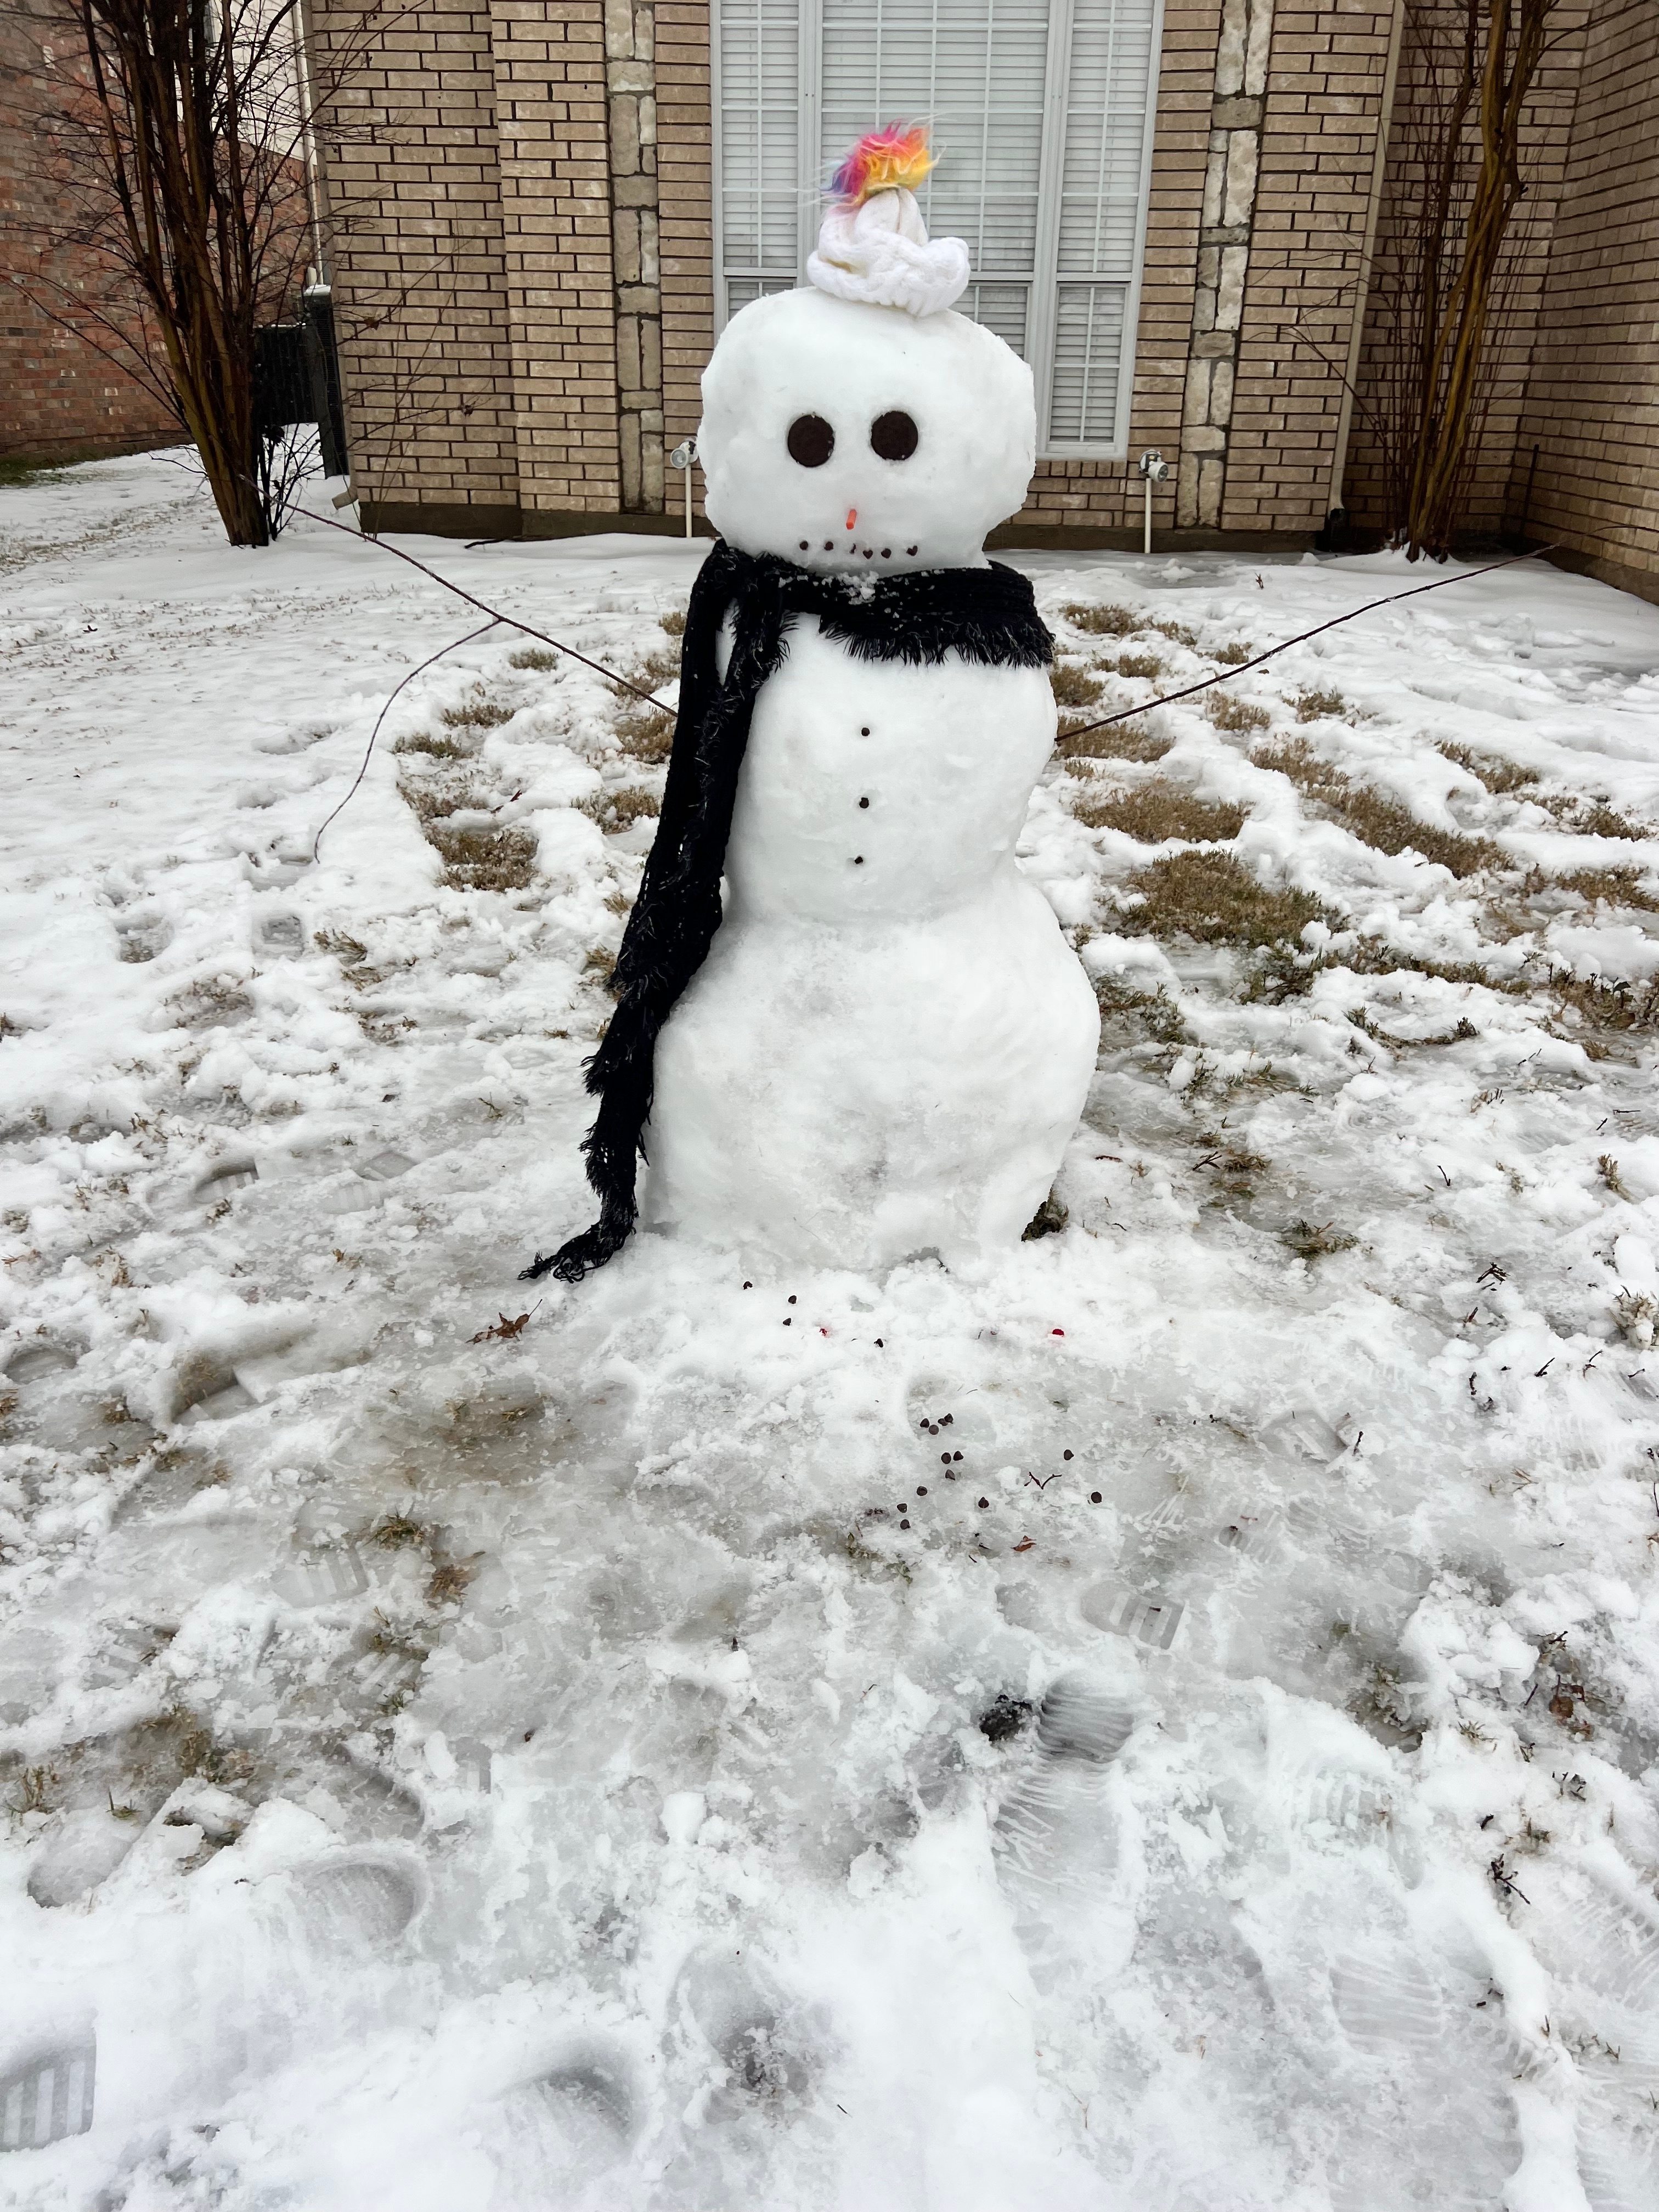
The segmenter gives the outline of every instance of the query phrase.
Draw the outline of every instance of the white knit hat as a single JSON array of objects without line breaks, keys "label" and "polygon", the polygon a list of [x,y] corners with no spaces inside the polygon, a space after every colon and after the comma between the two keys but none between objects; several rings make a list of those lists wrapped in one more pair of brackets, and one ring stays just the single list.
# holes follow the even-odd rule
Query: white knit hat
[{"label": "white knit hat", "polygon": [[921,182],[933,165],[924,130],[896,125],[861,140],[838,168],[834,183],[836,202],[822,222],[817,250],[807,259],[807,275],[811,284],[839,298],[927,315],[947,308],[960,296],[970,278],[968,246],[957,238],[930,240],[908,180]]}]

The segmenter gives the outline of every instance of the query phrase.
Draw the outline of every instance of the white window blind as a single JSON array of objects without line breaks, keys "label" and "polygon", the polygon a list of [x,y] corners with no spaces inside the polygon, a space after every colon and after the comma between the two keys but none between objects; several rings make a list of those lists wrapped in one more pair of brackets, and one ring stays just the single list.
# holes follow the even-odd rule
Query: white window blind
[{"label": "white window blind", "polygon": [[896,119],[929,123],[939,163],[920,198],[931,232],[962,236],[969,245],[975,280],[960,303],[1031,362],[1038,386],[1040,448],[1054,455],[1121,453],[1125,445],[1162,0],[717,0],[714,26],[719,310],[722,320],[751,298],[799,283],[822,211],[822,187],[842,152],[865,132]]}]

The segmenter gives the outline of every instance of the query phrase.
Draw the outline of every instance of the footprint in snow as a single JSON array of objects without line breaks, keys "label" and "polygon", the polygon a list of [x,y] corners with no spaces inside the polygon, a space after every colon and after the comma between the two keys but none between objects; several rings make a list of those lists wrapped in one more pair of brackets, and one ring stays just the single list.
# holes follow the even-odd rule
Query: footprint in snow
[{"label": "footprint in snow", "polygon": [[1553,1977],[1551,2036],[1572,2055],[1580,2085],[1577,2145],[1581,2179],[1594,2212],[1649,2212],[1659,2201],[1659,1915],[1649,1903],[1623,1900],[1585,1875],[1552,1876],[1540,1869],[1541,1879],[1527,1884],[1536,1906],[1523,1929]]},{"label": "footprint in snow", "polygon": [[1016,1931],[1038,1987],[1045,1989],[1087,1962],[1089,1948],[1078,1943],[1079,1915],[1114,1905],[1119,1842],[1108,1793],[1109,1771],[1135,1725],[1136,1710],[1119,1688],[1081,1674],[1070,1674],[1054,1683],[1043,1698],[1018,1771],[999,1808],[993,1840],[1000,1881],[1016,1908]]},{"label": "footprint in snow", "polygon": [[716,2069],[706,2102],[705,2117],[712,2120],[733,2116],[745,2106],[758,2101],[798,2100],[808,2088],[815,2069],[808,2058],[805,2037],[782,1993],[736,1949],[708,1950],[693,1956],[682,1972],[672,2010],[693,2047],[701,2043]]},{"label": "footprint in snow", "polygon": [[514,2169],[523,2168],[534,2190],[546,2200],[556,2184],[560,2205],[580,2203],[582,2182],[605,2175],[628,2155],[640,2131],[640,2103],[632,2066],[623,2053],[597,2045],[585,2045],[565,2051],[541,2071],[514,2086],[501,2100],[507,2126],[506,2162]]},{"label": "footprint in snow", "polygon": [[88,2130],[92,2125],[95,2082],[95,2043],[89,2026],[78,2034],[46,2039],[14,2052],[0,2073],[0,2153],[39,2148]]},{"label": "footprint in snow", "polygon": [[1473,1984],[1455,2000],[1406,1944],[1376,1942],[1350,1952],[1331,1969],[1331,2002],[1349,2053],[1345,2068],[1352,2119],[1345,2127],[1332,2176],[1332,2212],[1376,2212],[1382,2205],[1433,2212],[1491,2212],[1521,2158],[1509,2083],[1514,2053],[1506,2053],[1498,2018],[1479,2009]]},{"label": "footprint in snow", "polygon": [[425,1877],[415,1862],[387,1854],[357,1854],[320,1860],[289,1876],[289,1896],[303,1937],[326,1956],[346,1949],[359,1952],[389,1950],[414,1923],[427,1899]]}]

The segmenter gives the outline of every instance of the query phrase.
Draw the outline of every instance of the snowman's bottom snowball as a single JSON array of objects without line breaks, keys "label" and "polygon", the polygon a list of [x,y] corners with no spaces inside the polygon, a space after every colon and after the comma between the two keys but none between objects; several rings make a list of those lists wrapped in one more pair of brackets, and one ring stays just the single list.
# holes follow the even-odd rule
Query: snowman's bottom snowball
[{"label": "snowman's bottom snowball", "polygon": [[1093,993],[1043,898],[1009,866],[971,906],[923,920],[848,928],[729,918],[658,1042],[642,1212],[649,1225],[679,1227],[715,1243],[818,1265],[876,1270],[931,1249],[951,1264],[970,1264],[1014,1245],[1048,1191],[1086,1097],[1095,1064],[1100,1022]]}]

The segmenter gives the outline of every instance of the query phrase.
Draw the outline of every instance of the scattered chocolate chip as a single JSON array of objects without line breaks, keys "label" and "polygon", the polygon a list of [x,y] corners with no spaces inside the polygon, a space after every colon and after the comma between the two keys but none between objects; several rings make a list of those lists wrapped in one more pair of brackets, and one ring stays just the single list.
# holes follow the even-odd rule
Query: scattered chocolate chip
[{"label": "scattered chocolate chip", "polygon": [[908,1529],[911,1525],[908,1518],[902,1518],[898,1524],[901,1529]]},{"label": "scattered chocolate chip", "polygon": [[797,1294],[790,1294],[787,1299],[787,1303],[793,1305],[798,1302]]},{"label": "scattered chocolate chip", "polygon": [[1102,1502],[1102,1493],[1097,1491],[1091,1492],[1091,1498],[1090,1502],[1097,1504]]},{"label": "scattered chocolate chip", "polygon": [[834,540],[827,540],[823,542],[823,550],[834,550]]},{"label": "scattered chocolate chip", "polygon": [[977,1724],[981,1732],[993,1743],[1000,1743],[1017,1735],[1030,1720],[1033,1708],[1029,1701],[1015,1698],[1004,1692],[999,1693],[987,1711],[980,1717]]},{"label": "scattered chocolate chip", "polygon": [[799,541],[799,550],[809,550],[808,544],[808,541]]},{"label": "scattered chocolate chip", "polygon": [[884,1340],[878,1339],[874,1340],[875,1344],[878,1348],[884,1348]]},{"label": "scattered chocolate chip", "polygon": [[947,1465],[951,1462],[951,1455],[947,1452],[940,1454],[941,1463]]},{"label": "scattered chocolate chip", "polygon": [[884,560],[891,558],[890,549],[884,548],[881,550],[881,557]]},{"label": "scattered chocolate chip", "polygon": [[861,796],[858,803],[860,810],[867,810],[871,803],[868,796]]},{"label": "scattered chocolate chip", "polygon": [[857,865],[860,866],[864,864],[864,856],[860,855],[856,855],[854,859],[854,865]]},{"label": "scattered chocolate chip", "polygon": [[752,1282],[745,1280],[742,1286],[745,1291],[753,1287]]},{"label": "scattered chocolate chip", "polygon": [[1064,1460],[1069,1462],[1073,1459],[1073,1452],[1069,1449],[1065,1449],[1062,1455]]},{"label": "scattered chocolate chip", "polygon": [[861,736],[868,737],[871,733],[871,730],[868,726],[861,726],[860,732]]},{"label": "scattered chocolate chip", "polygon": [[931,1425],[927,1417],[922,1417],[920,1425],[923,1431],[930,1431]]},{"label": "scattered chocolate chip", "polygon": [[907,1512],[909,1509],[907,1501],[901,1501],[895,1510],[902,1515]]},{"label": "scattered chocolate chip", "polygon": [[906,549],[908,556],[914,557],[916,554],[919,549],[915,544]]},{"label": "scattered chocolate chip", "polygon": [[917,1494],[919,1497],[927,1495],[927,1486],[917,1486]]},{"label": "scattered chocolate chip", "polygon": [[961,1450],[957,1450],[951,1455],[953,1460],[959,1462],[962,1459],[963,1455]]},{"label": "scattered chocolate chip", "polygon": [[787,1327],[792,1325],[792,1321],[791,1317],[786,1317],[782,1325]]},{"label": "scattered chocolate chip", "polygon": [[947,1413],[941,1418],[941,1425],[951,1425],[953,1422],[953,1414]]},{"label": "scattered chocolate chip", "polygon": [[978,1501],[979,1507],[982,1509],[988,1508],[989,1501],[987,1497],[981,1497]]}]

